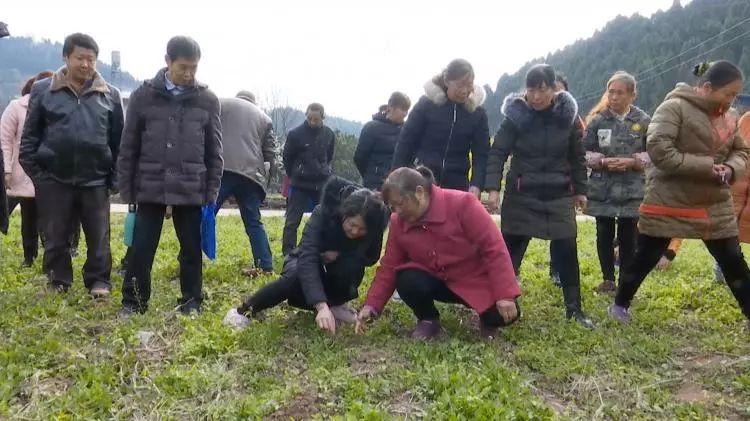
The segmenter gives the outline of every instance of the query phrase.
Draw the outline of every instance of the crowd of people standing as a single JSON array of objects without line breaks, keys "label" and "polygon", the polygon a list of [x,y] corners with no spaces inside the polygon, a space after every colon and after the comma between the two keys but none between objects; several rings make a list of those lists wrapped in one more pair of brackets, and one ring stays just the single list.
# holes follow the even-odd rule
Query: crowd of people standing
[{"label": "crowd of people standing", "polygon": [[[226,314],[225,324],[246,327],[258,314],[285,301],[295,307],[316,312],[316,325],[334,334],[339,323],[352,323],[360,333],[370,319],[377,318],[395,292],[418,320],[412,337],[431,340],[442,332],[436,301],[468,306],[478,314],[481,336],[488,338],[520,318],[522,261],[531,238],[550,240],[550,276],[560,287],[566,317],[591,330],[596,325],[583,310],[576,217],[580,211],[596,218],[596,246],[603,278],[595,292],[616,294],[608,313],[623,324],[630,321],[629,305],[646,276],[669,255],[670,241],[685,238],[703,239],[745,316],[750,319],[750,271],[740,248],[740,227],[747,223],[747,165],[750,118],[732,107],[745,77],[736,65],[721,60],[696,66],[697,85],[678,84],[652,116],[637,107],[637,79],[620,70],[607,81],[601,101],[583,118],[564,76],[546,63],[529,68],[522,92],[507,96],[501,110],[504,120],[491,140],[484,89],[475,85],[474,69],[467,60],[456,59],[424,84],[424,95],[415,103],[397,91],[362,130],[353,160],[364,184],[337,177],[332,166],[337,137],[327,125],[324,105],[310,103],[303,123],[286,134],[281,161],[290,185],[282,243],[284,262],[280,275]],[[3,114],[0,129],[7,210],[21,209],[24,263],[33,266],[40,238],[44,246],[43,272],[52,288],[63,293],[73,285],[72,251],[80,224],[88,248],[82,281],[94,299],[106,298],[112,290],[112,256],[110,246],[110,197],[116,193],[136,213],[133,239],[122,268],[122,318],[147,311],[151,293],[151,273],[165,218],[173,221],[179,244],[180,312],[190,314],[200,311],[204,300],[201,222],[207,206],[215,213],[233,196],[237,203],[252,250],[253,264],[244,272],[250,276],[274,273],[271,248],[260,213],[276,163],[276,143],[272,122],[247,90],[222,100],[196,78],[202,49],[191,37],[176,36],[166,45],[165,66],[133,92],[125,114],[120,93],[95,70],[100,48],[92,37],[81,33],[68,36],[63,46],[64,67],[33,76]],[[378,266],[361,310],[348,305],[358,297],[366,267]],[[299,242],[296,238],[304,213],[313,208]],[[489,212],[501,211],[500,230]]]}]

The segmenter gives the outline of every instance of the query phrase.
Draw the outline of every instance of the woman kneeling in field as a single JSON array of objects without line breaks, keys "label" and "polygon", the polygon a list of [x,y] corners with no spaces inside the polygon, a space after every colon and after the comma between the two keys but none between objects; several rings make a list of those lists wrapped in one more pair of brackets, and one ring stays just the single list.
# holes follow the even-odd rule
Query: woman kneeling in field
[{"label": "woman kneeling in field", "polygon": [[344,304],[358,297],[358,288],[364,276],[365,267],[374,265],[379,259],[388,212],[383,202],[376,193],[341,178],[333,177],[323,188],[321,202],[314,210],[305,227],[299,246],[286,257],[282,273],[279,279],[266,285],[243,303],[240,307],[231,309],[223,321],[230,326],[241,328],[248,325],[251,317],[286,300],[292,307],[317,311],[316,322],[319,327],[331,333],[335,333],[337,321],[353,323],[356,319],[356,312]]},{"label": "woman kneeling in field", "polygon": [[390,174],[382,188],[384,198],[393,211],[385,253],[357,322],[357,331],[361,333],[364,322],[380,314],[395,289],[419,320],[411,337],[424,340],[436,337],[441,331],[439,316],[435,301],[460,304],[473,308],[480,316],[480,333],[487,338],[496,337],[498,328],[509,324],[518,319],[520,312],[517,301],[521,293],[505,243],[494,221],[474,195],[463,191],[443,189],[435,185],[432,172],[424,166],[416,169],[400,168]]}]

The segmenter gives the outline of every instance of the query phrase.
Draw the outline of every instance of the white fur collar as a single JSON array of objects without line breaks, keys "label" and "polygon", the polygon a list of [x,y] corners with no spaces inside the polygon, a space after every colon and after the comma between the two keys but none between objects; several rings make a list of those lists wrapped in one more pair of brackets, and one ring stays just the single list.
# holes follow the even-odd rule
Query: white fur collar
[{"label": "white fur collar", "polygon": [[[432,79],[429,79],[424,85],[425,94],[431,101],[437,105],[444,105],[448,100],[446,92],[441,87],[434,83]],[[483,105],[486,99],[486,92],[484,88],[476,84],[472,93],[466,103],[463,104],[466,109],[470,112],[474,112],[479,107]]]}]

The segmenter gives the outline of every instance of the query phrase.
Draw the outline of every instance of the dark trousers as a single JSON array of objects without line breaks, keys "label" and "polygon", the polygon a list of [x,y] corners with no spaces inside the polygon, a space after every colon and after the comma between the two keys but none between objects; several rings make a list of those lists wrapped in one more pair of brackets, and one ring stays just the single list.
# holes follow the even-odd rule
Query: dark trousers
[{"label": "dark trousers", "polygon": [[[720,267],[724,275],[726,282],[745,316],[750,320],[750,271],[742,253],[737,237],[717,240],[704,240],[705,245]],[[636,251],[630,263],[621,271],[618,291],[614,302],[620,306],[629,307],[634,296],[647,275],[651,272],[667,249],[671,239],[667,238],[659,238],[640,234],[638,238]]]},{"label": "dark trousers", "polygon": [[[416,269],[408,269],[397,272],[396,287],[399,295],[403,301],[413,312],[418,320],[436,320],[440,318],[439,312],[435,305],[436,302],[460,304],[469,307],[465,302],[446,286],[444,282],[426,272]],[[518,316],[512,320],[504,320],[494,305],[479,315],[481,323],[489,327],[499,327],[506,326],[516,321],[520,315],[520,308],[516,302]]]},{"label": "dark trousers", "polygon": [[[550,240],[549,247],[549,272],[550,276],[554,276],[555,274],[559,274],[558,263],[556,256],[559,253],[555,250],[560,246],[555,242]],[[525,244],[518,246],[518,252],[524,255],[527,250],[529,244],[531,240],[531,237],[527,237]]]},{"label": "dark trousers", "polygon": [[601,269],[604,281],[615,281],[615,261],[614,250],[615,238],[618,239],[619,245],[620,267],[625,267],[631,260],[634,252],[637,236],[637,218],[596,217],[597,249]]},{"label": "dark trousers", "polygon": [[8,197],[8,215],[10,216],[16,207],[20,205],[21,211],[22,227],[21,231],[24,256],[25,262],[30,263],[37,257],[39,244],[39,226],[37,206],[35,198],[17,197]]},{"label": "dark trousers", "polygon": [[309,209],[311,202],[315,207],[319,202],[319,198],[320,192],[315,190],[310,190],[293,187],[287,200],[287,205],[285,222],[282,241],[282,252],[284,256],[288,255],[297,245],[297,234],[304,212]]},{"label": "dark trousers", "polygon": [[259,185],[250,179],[241,175],[226,171],[222,175],[220,190],[216,204],[217,213],[227,199],[231,196],[235,197],[246,232],[249,238],[255,267],[267,271],[273,271],[273,263],[272,254],[267,234],[261,218],[260,207],[266,194]]},{"label": "dark trousers", "polygon": [[44,234],[44,269],[52,283],[69,286],[73,280],[71,250],[71,239],[79,228],[79,221],[84,233],[87,246],[87,258],[83,268],[83,279],[85,287],[90,289],[96,286],[111,287],[110,278],[112,263],[110,244],[110,224],[109,193],[106,186],[90,187],[77,187],[51,181],[36,184],[36,199],[41,218],[42,230]]},{"label": "dark trousers", "polygon": [[[245,301],[238,311],[242,314],[250,313],[255,315],[265,310],[276,306],[286,300],[290,306],[311,311],[315,303],[308,303],[306,299],[296,270],[290,270],[286,267],[279,279],[266,285]],[[358,297],[358,289],[364,277],[364,266],[358,257],[342,255],[334,262],[321,267],[321,277],[328,304],[332,306],[342,305]],[[287,258],[285,265],[291,264],[296,266],[295,258]]]},{"label": "dark trousers", "polygon": [[[151,270],[160,239],[166,210],[166,205],[141,203],[137,208],[133,245],[123,284],[123,306],[129,307],[141,312],[147,309],[151,293]],[[186,309],[199,309],[202,298],[202,257],[200,228],[202,216],[200,206],[173,206],[173,214],[172,218],[176,234],[180,244],[179,262],[180,266],[179,276],[182,296],[181,305]]]},{"label": "dark trousers", "polygon": [[[551,249],[554,253],[555,264],[560,276],[560,282],[563,290],[563,294],[567,315],[570,316],[582,310],[580,291],[580,277],[576,238],[568,238],[551,240]],[[520,268],[530,237],[526,236],[503,234],[504,240],[508,249],[516,275],[519,274]]]}]

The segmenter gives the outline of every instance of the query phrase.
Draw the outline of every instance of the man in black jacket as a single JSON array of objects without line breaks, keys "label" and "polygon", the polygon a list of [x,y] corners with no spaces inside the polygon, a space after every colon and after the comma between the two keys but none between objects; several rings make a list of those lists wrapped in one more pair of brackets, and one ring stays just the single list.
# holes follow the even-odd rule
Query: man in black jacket
[{"label": "man in black jacket", "polygon": [[299,126],[289,132],[283,151],[283,162],[286,173],[291,181],[291,191],[288,199],[282,243],[282,253],[286,256],[297,244],[297,233],[304,211],[311,203],[317,206],[321,189],[332,173],[331,164],[334,156],[335,140],[335,134],[331,129],[323,124],[325,116],[323,105],[314,103],[308,106],[306,113],[306,121]]},{"label": "man in black jacket", "polygon": [[147,81],[131,94],[118,169],[121,196],[128,204],[137,204],[137,211],[131,261],[128,262],[124,283],[121,316],[125,317],[146,311],[151,291],[151,269],[159,242],[167,206],[172,206],[172,218],[180,246],[180,278],[181,292],[180,311],[186,314],[199,311],[202,300],[201,206],[216,202],[223,168],[221,136],[220,105],[218,98],[204,85],[196,81],[195,76],[201,55],[200,47],[192,38],[180,36],[171,39],[167,45],[166,68],[160,70],[153,79]]},{"label": "man in black jacket", "polygon": [[374,190],[379,190],[390,171],[395,149],[402,126],[411,105],[409,98],[404,93],[394,92],[391,96],[385,110],[373,115],[373,120],[365,125],[361,131],[354,157],[354,162],[363,180],[364,187]]},{"label": "man in black jacket", "polygon": [[83,269],[83,281],[93,297],[107,296],[111,290],[110,274],[111,270],[109,193],[116,188],[115,165],[118,155],[123,124],[123,110],[119,91],[107,83],[96,70],[99,47],[90,36],[78,33],[66,37],[63,48],[64,66],[51,77],[33,84],[19,155],[19,160],[24,170],[34,181],[45,241],[44,269],[51,283],[57,290],[64,291],[70,287],[73,278],[70,250],[70,239],[77,225],[75,221],[81,221],[87,244],[87,259]]}]

